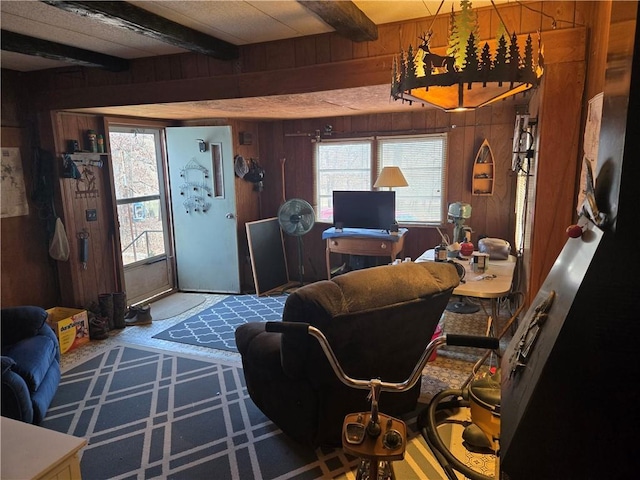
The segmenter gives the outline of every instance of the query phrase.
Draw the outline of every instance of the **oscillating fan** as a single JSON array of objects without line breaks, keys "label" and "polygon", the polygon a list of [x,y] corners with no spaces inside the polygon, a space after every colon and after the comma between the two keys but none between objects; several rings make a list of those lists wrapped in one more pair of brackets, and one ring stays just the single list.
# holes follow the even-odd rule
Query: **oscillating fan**
[{"label": "oscillating fan", "polygon": [[296,198],[288,200],[280,206],[277,216],[280,226],[284,232],[289,235],[297,237],[298,253],[298,268],[300,280],[300,286],[303,286],[303,277],[304,273],[303,260],[303,249],[302,236],[309,232],[313,226],[315,221],[315,214],[312,206],[305,200]]}]

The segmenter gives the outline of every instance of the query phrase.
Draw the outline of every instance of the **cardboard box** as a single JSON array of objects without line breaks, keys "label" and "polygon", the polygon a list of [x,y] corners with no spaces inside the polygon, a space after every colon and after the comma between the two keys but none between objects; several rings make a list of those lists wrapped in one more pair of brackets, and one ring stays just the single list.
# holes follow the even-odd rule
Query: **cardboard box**
[{"label": "cardboard box", "polygon": [[60,350],[62,354],[66,353],[90,341],[87,311],[73,308],[55,307],[47,310],[48,316],[47,323],[52,327],[58,338],[60,346]]}]

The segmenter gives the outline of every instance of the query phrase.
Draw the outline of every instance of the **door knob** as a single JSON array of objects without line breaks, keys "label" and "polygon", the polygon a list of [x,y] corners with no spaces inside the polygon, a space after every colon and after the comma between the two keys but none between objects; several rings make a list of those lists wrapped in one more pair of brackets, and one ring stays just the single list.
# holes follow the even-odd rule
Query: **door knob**
[{"label": "door knob", "polygon": [[227,213],[226,216],[227,219],[231,219],[235,218],[235,215],[232,213]]}]

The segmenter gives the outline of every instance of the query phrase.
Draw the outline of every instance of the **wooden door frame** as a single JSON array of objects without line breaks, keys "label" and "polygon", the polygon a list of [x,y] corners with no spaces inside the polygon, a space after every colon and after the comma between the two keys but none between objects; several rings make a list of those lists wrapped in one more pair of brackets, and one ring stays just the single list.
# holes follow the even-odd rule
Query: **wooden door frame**
[{"label": "wooden door frame", "polygon": [[[109,152],[110,148],[108,137],[109,128],[112,126],[132,126],[154,128],[160,129],[161,140],[160,143],[161,153],[163,160],[163,180],[165,192],[163,201],[167,219],[167,233],[171,249],[170,256],[175,257],[175,250],[173,232],[173,223],[169,197],[170,193],[168,179],[168,172],[165,128],[171,126],[175,126],[173,122],[148,120],[144,118],[125,117],[103,117],[104,130],[107,134],[105,137],[105,146]],[[115,257],[116,252],[121,252],[122,246],[120,240],[120,236],[116,234],[117,209],[114,178],[112,164],[109,162],[107,170],[108,175],[111,211],[110,213],[111,221],[110,228],[108,234],[111,238],[114,258],[114,267],[116,271],[117,285],[118,291],[125,291],[124,265],[120,256],[119,262]],[[173,285],[172,292],[177,288],[177,281],[176,270],[174,267],[172,281]]]}]

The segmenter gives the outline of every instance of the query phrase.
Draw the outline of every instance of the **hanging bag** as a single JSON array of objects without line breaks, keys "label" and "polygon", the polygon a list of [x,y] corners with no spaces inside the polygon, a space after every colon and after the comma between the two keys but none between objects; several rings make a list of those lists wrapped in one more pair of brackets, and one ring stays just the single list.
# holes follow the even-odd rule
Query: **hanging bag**
[{"label": "hanging bag", "polygon": [[64,226],[59,216],[56,220],[54,234],[50,242],[49,251],[50,256],[56,260],[61,261],[68,261],[70,249]]}]

